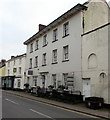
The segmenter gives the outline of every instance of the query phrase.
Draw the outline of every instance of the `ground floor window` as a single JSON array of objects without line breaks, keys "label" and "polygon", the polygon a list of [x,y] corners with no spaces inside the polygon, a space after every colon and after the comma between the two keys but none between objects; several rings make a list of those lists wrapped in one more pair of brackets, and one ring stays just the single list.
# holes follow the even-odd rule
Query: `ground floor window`
[{"label": "ground floor window", "polygon": [[63,73],[63,79],[65,88],[66,87],[68,87],[67,81],[68,73]]},{"label": "ground floor window", "polygon": [[18,87],[20,87],[21,81],[20,83],[20,79],[18,79]]},{"label": "ground floor window", "polygon": [[55,89],[56,87],[56,74],[52,74],[53,85]]},{"label": "ground floor window", "polygon": [[45,88],[45,75],[42,75],[42,87]]},{"label": "ground floor window", "polygon": [[37,86],[37,76],[34,76],[33,79],[33,85],[36,86]]}]

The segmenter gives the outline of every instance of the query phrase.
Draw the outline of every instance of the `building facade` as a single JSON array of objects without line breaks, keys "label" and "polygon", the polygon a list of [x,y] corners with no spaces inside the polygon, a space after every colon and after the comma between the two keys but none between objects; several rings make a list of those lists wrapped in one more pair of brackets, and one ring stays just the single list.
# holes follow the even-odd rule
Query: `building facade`
[{"label": "building facade", "polygon": [[[27,45],[26,70],[26,82],[30,84],[30,86],[39,86],[43,88],[48,88],[49,85],[53,85],[54,88],[58,88],[60,85],[64,85],[69,91],[80,91],[84,97],[94,96],[103,97],[106,103],[108,103],[108,95],[107,91],[109,86],[108,86],[108,36],[109,18],[108,20],[109,7],[105,1],[99,0],[96,3],[94,0],[90,0],[90,1],[83,4],[84,5],[79,4],[75,6],[48,25],[41,29],[34,35],[23,43]],[[106,82],[105,82],[101,79],[106,79]],[[100,78],[103,83],[100,83]],[[101,91],[101,90],[103,91],[103,96]],[[107,84],[103,86],[102,84]],[[105,86],[107,87],[107,89],[104,87]]]},{"label": "building facade", "polygon": [[11,59],[6,62],[6,76],[5,79],[6,77],[7,86],[10,87],[15,88],[24,89],[25,77],[25,64],[26,54],[22,54],[22,55],[15,56],[11,56]]},{"label": "building facade", "polygon": [[109,15],[110,17],[110,8],[109,8],[107,3],[103,1],[100,0],[100,2],[91,2],[88,4],[85,5],[90,9],[87,9],[89,10],[84,12],[84,25],[82,37],[82,71],[83,89],[83,94],[86,97],[92,96],[103,97],[105,101],[105,103],[109,103],[110,105],[109,94],[108,92],[110,88],[109,83],[110,83],[108,75],[108,52],[109,34],[110,20]]},{"label": "building facade", "polygon": [[0,88],[2,88],[2,80],[5,75],[6,69],[6,65],[5,64],[6,60],[1,60],[0,63]]},{"label": "building facade", "polygon": [[[81,21],[82,15],[81,10],[86,8],[85,6],[78,4],[68,12],[61,16],[53,22],[28,40],[23,44],[27,44],[27,50],[26,65],[27,81],[30,85],[31,86],[35,86],[35,85],[46,88],[50,85],[53,85],[55,89],[56,88],[61,85],[67,86],[70,90],[78,91],[82,91],[81,80],[81,41],[82,25]],[[77,50],[77,55],[76,53]]]}]

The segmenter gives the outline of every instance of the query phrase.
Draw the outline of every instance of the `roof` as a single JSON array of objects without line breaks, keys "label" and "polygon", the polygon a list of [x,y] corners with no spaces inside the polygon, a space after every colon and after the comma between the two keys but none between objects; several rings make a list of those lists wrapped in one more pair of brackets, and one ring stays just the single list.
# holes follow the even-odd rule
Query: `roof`
[{"label": "roof", "polygon": [[26,53],[20,55],[14,56],[10,59],[5,62],[7,62],[13,60],[17,58],[26,56]]},{"label": "roof", "polygon": [[37,38],[42,35],[46,32],[48,31],[60,23],[65,20],[69,17],[79,12],[80,11],[85,9],[86,11],[87,7],[86,6],[79,4],[78,4],[72,8],[62,15],[56,19],[48,25],[42,30],[38,32],[31,37],[23,43],[26,45],[28,44]]}]

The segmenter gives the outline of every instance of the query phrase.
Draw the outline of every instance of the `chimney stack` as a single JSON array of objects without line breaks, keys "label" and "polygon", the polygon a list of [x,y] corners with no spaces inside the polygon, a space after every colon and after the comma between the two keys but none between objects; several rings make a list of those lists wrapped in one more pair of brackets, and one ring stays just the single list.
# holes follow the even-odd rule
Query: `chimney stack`
[{"label": "chimney stack", "polygon": [[15,56],[11,56],[11,59],[15,58],[13,57]]},{"label": "chimney stack", "polygon": [[46,25],[39,24],[39,31],[43,30],[46,26]]}]

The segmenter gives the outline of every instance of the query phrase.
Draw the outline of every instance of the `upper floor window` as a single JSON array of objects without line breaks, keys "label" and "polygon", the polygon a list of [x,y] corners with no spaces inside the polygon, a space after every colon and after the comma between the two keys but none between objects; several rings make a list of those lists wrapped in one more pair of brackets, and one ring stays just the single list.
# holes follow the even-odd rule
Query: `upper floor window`
[{"label": "upper floor window", "polygon": [[33,52],[33,43],[31,43],[30,48],[30,53]]},{"label": "upper floor window", "polygon": [[69,34],[69,22],[66,22],[63,26],[63,37],[70,35]]},{"label": "upper floor window", "polygon": [[53,42],[58,40],[58,29],[54,29],[56,30],[53,30]]},{"label": "upper floor window", "polygon": [[19,64],[21,64],[21,57],[19,60]]},{"label": "upper floor window", "polygon": [[63,58],[64,62],[66,60],[68,60],[69,56],[69,46],[67,45],[68,46],[64,46],[63,49]]},{"label": "upper floor window", "polygon": [[38,50],[38,40],[36,40],[35,45],[35,50]]},{"label": "upper floor window", "polygon": [[10,62],[8,62],[8,67],[10,67]]},{"label": "upper floor window", "polygon": [[15,59],[13,64],[14,66],[15,64]]},{"label": "upper floor window", "polygon": [[52,55],[53,53],[52,58],[52,63],[57,63],[57,49],[53,50],[53,51]]},{"label": "upper floor window", "polygon": [[10,70],[8,68],[8,76],[10,74]]},{"label": "upper floor window", "polygon": [[47,35],[44,35],[43,38],[43,47],[47,45]]},{"label": "upper floor window", "polygon": [[38,56],[36,56],[35,59],[35,67],[38,67]]},{"label": "upper floor window", "polygon": [[45,66],[46,64],[46,53],[44,53],[43,56],[43,60],[42,63],[43,61],[42,65]]},{"label": "upper floor window", "polygon": [[32,58],[30,58],[30,65],[29,67],[31,70],[32,66]]},{"label": "upper floor window", "polygon": [[21,67],[19,67],[19,74],[21,74]]}]

